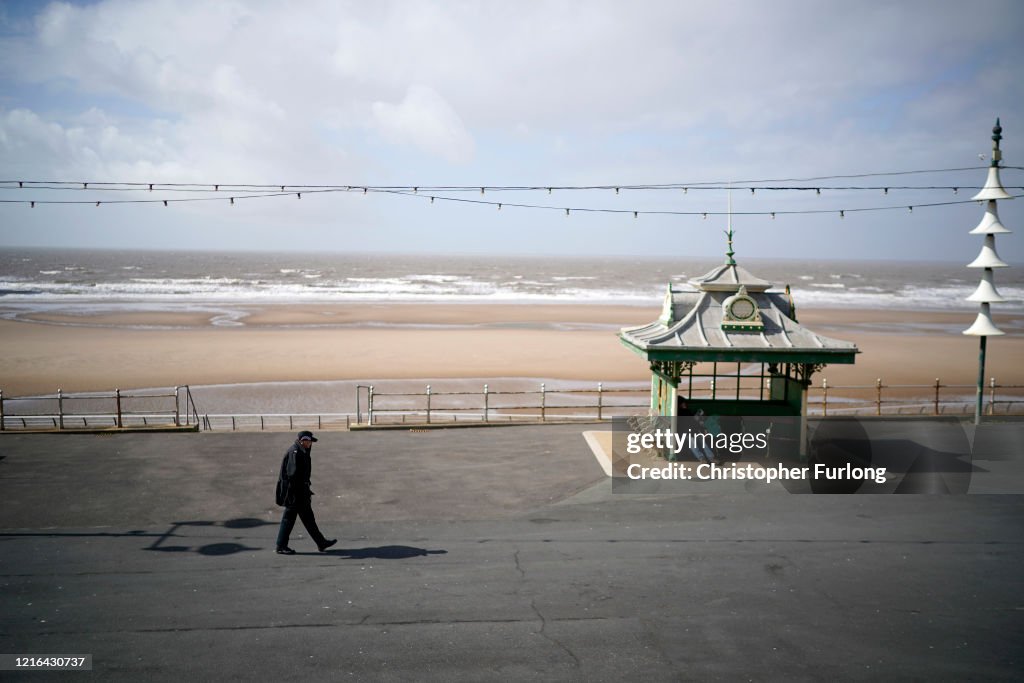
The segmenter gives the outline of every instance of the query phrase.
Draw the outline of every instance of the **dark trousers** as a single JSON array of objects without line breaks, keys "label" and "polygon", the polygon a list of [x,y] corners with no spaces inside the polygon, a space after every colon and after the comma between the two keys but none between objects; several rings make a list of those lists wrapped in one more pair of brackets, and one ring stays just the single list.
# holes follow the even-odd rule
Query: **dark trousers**
[{"label": "dark trousers", "polygon": [[325,539],[318,527],[309,501],[304,501],[293,507],[285,507],[277,539],[277,549],[288,547],[289,538],[297,517],[301,520],[309,535],[319,548],[324,545]]}]

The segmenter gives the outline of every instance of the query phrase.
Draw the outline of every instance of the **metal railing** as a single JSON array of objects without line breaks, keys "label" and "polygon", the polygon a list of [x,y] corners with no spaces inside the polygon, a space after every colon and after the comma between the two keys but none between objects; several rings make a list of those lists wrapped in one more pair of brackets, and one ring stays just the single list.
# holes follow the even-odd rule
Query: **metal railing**
[{"label": "metal railing", "polygon": [[116,389],[112,392],[65,393],[61,388],[53,395],[18,397],[5,397],[0,390],[0,431],[48,430],[55,431],[175,427],[198,428],[199,416],[189,386],[185,385],[167,389],[127,392]]},{"label": "metal railing", "polygon": [[[537,390],[494,391],[485,383],[480,391],[436,391],[428,384],[422,392],[379,392],[371,385],[357,386],[356,413],[199,414],[188,385],[163,390],[68,393],[26,397],[6,397],[0,390],[0,431],[46,430],[51,431],[176,427],[189,427],[209,431],[279,431],[301,429],[348,429],[354,424],[500,424],[522,422],[604,421],[614,418],[649,414],[650,386],[606,388],[600,381],[595,388],[550,388],[542,382]],[[967,415],[974,412],[976,385],[942,383],[938,377],[930,384],[886,384],[880,377],[872,384],[834,385],[825,380],[808,388],[808,415]],[[999,384],[992,377],[985,391],[985,415],[1024,414],[1024,384]]]},{"label": "metal railing", "polygon": [[203,414],[199,423],[204,431],[292,431],[298,429],[324,430],[329,429],[349,429],[355,415],[350,413],[266,414]]},{"label": "metal railing", "polygon": [[[435,391],[427,384],[424,392],[377,392],[372,385],[357,386],[357,423],[362,424],[364,416],[368,425],[396,424],[471,423],[479,424],[521,422],[603,421],[618,416],[646,414],[650,406],[649,387],[635,388],[606,388],[600,381],[594,389],[550,389],[542,382],[538,390],[494,391],[485,383],[481,391]],[[642,395],[644,400],[630,402],[627,397]],[[365,414],[361,409],[365,398]]]},{"label": "metal railing", "polygon": [[[933,415],[973,414],[976,403],[977,386],[964,384],[943,384],[938,377],[930,384],[885,384],[881,378],[877,378],[874,384],[856,385],[831,385],[824,377],[820,386],[808,387],[808,413],[825,416],[834,415],[864,414]],[[987,388],[984,415],[1019,414],[1024,411],[1024,385],[1012,384],[998,384],[993,376]]]}]

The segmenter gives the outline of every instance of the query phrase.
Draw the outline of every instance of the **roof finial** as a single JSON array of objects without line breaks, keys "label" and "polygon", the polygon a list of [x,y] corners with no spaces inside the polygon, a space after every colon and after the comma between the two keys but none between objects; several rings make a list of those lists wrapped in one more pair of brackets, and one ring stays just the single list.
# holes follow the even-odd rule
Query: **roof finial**
[{"label": "roof finial", "polygon": [[998,117],[992,131],[993,149],[991,166],[996,167],[1001,159],[1001,152],[999,148],[999,144],[1002,138],[1001,134],[1002,130],[1000,123],[1000,119]]},{"label": "roof finial", "polygon": [[726,232],[728,249],[726,253],[726,259],[725,264],[735,266],[736,262],[734,258],[733,243],[733,232],[731,220],[732,216],[731,199],[731,187],[728,192],[728,209],[727,230]]}]

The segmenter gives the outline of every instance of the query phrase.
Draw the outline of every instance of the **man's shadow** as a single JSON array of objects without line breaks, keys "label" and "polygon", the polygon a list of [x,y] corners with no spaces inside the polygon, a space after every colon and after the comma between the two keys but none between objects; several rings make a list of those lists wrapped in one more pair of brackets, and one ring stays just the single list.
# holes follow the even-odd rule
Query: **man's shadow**
[{"label": "man's shadow", "polygon": [[322,554],[342,557],[348,559],[380,559],[395,560],[434,555],[447,554],[448,550],[429,550],[421,548],[399,545],[387,545],[389,546],[370,547],[354,549],[334,549],[326,551]]}]

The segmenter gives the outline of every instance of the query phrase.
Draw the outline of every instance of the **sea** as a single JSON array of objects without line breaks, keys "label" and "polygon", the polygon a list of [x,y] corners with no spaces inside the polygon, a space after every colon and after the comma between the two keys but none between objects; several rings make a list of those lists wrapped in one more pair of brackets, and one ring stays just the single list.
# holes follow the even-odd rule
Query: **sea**
[{"label": "sea", "polygon": [[[0,251],[0,317],[15,317],[27,311],[92,310],[188,310],[213,304],[408,302],[503,304],[607,304],[649,306],[660,304],[667,283],[683,284],[722,263],[722,259],[676,257],[654,258],[470,255],[395,255],[391,254],[170,251],[5,248]],[[790,284],[797,305],[806,308],[836,308],[971,311],[979,306],[966,300],[977,286],[981,273],[960,263],[930,262],[750,259],[743,259],[739,265],[781,289]],[[1024,275],[1019,268],[997,269],[994,282],[1006,302],[995,305],[994,312],[1019,313],[1024,311]]]}]

